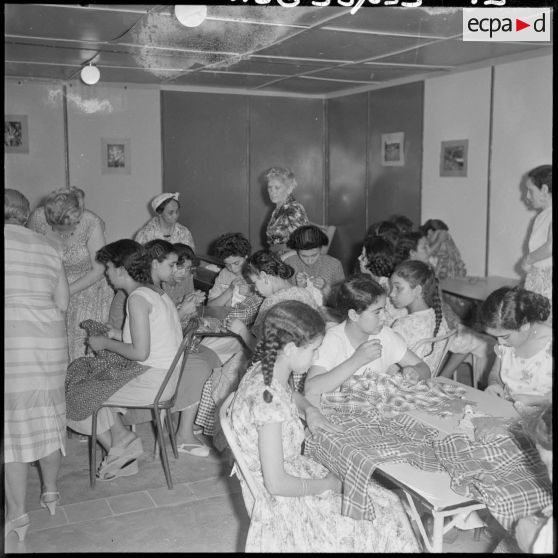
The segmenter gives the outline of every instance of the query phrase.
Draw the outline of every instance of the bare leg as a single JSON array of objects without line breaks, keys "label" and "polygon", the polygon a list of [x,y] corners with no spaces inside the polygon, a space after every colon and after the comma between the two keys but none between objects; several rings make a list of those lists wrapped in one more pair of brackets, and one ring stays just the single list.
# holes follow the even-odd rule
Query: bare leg
[{"label": "bare leg", "polygon": [[43,485],[42,488],[42,492],[57,492],[57,478],[61,462],[61,450],[56,450],[56,451],[47,456],[44,457],[39,460]]},{"label": "bare leg", "polygon": [[176,433],[177,443],[180,444],[201,444],[200,440],[193,434],[194,421],[197,411],[197,403],[188,407],[180,412],[180,419],[178,428]]},{"label": "bare leg", "polygon": [[123,423],[121,417],[119,413],[113,410],[114,420],[114,424],[110,427],[111,441],[112,439],[111,447],[124,447],[128,445],[133,439],[137,437],[134,432],[127,428]]},{"label": "bare leg", "polygon": [[28,468],[29,463],[12,462],[5,464],[5,476],[6,480],[5,487],[7,511],[6,516],[6,520],[13,520],[25,514],[25,505],[27,484]]}]

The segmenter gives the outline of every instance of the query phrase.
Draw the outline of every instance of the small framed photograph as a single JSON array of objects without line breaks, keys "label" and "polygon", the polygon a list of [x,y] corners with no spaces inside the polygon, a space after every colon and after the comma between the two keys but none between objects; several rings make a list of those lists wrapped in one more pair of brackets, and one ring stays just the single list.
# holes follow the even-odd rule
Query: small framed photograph
[{"label": "small framed photograph", "polygon": [[441,141],[440,169],[440,176],[455,177],[467,177],[468,155],[468,140],[463,140]]},{"label": "small framed photograph", "polygon": [[101,139],[101,152],[102,174],[131,174],[131,162],[130,139]]},{"label": "small framed photograph", "polygon": [[28,119],[27,115],[5,115],[5,128],[4,139],[5,153],[29,153]]},{"label": "small framed photograph", "polygon": [[398,133],[382,134],[381,137],[381,162],[382,166],[404,166],[405,162],[404,155],[404,132],[396,132]]}]

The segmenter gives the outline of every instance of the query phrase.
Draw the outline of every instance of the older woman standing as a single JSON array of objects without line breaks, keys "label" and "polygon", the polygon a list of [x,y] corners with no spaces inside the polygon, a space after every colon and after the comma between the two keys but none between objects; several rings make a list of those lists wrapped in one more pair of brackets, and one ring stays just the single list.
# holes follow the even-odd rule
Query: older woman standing
[{"label": "older woman standing", "polygon": [[266,172],[265,176],[270,199],[276,206],[268,223],[266,233],[268,248],[279,256],[288,251],[286,244],[291,233],[299,227],[310,223],[305,208],[294,199],[293,190],[298,186],[293,172],[286,168],[274,167]]},{"label": "older woman standing", "polygon": [[30,217],[27,226],[31,229],[44,235],[55,243],[61,253],[67,278],[70,286],[70,301],[66,316],[66,321],[70,361],[85,355],[85,344],[86,332],[80,327],[80,323],[87,319],[103,322],[107,320],[114,293],[104,277],[104,267],[94,260],[96,252],[106,244],[104,234],[104,222],[95,214],[83,208],[83,202],[75,189],[63,189],[52,192],[45,200],[42,208],[36,209]]},{"label": "older woman standing", "polygon": [[5,305],[4,440],[7,509],[5,531],[6,538],[13,530],[22,541],[29,525],[29,518],[25,511],[28,464],[39,460],[42,484],[40,501],[42,507],[48,507],[52,516],[60,498],[56,484],[62,454],[65,450],[66,411],[64,392],[64,383],[67,366],[67,340],[63,313],[68,305],[69,290],[60,253],[47,238],[24,227],[29,215],[29,202],[19,191],[5,188]]},{"label": "older woman standing", "polygon": [[529,208],[538,211],[533,223],[528,243],[528,253],[523,259],[521,265],[526,274],[524,286],[528,290],[541,294],[547,297],[552,303],[552,252],[553,246],[552,223],[552,165],[541,165],[528,172],[526,184],[526,202]]},{"label": "older woman standing", "polygon": [[152,208],[156,214],[147,224],[136,233],[135,240],[142,244],[155,239],[162,239],[174,244],[179,243],[185,244],[191,247],[195,252],[195,244],[191,233],[188,228],[178,222],[180,205],[178,200],[179,196],[179,192],[173,193],[163,193],[155,197],[151,203]]}]

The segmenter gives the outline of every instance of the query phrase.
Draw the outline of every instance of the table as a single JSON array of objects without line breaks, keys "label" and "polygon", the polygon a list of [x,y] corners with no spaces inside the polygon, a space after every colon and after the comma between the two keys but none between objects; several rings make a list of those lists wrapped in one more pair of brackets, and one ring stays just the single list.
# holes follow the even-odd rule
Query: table
[{"label": "table", "polygon": [[505,286],[515,286],[519,284],[519,279],[496,276],[479,277],[469,276],[467,277],[443,279],[440,282],[441,288],[443,292],[475,301],[484,301],[490,293],[499,288]]},{"label": "table", "polygon": [[[371,417],[360,418],[348,415],[350,423],[355,425],[350,435],[320,431],[307,441],[304,452],[341,476],[348,491],[344,493],[344,513],[359,519],[364,517],[363,495],[366,491],[366,475],[373,471],[373,476],[379,480],[388,479],[402,490],[409,505],[411,516],[416,522],[426,550],[433,552],[442,552],[444,533],[453,527],[458,514],[486,508],[485,504],[469,497],[460,495],[451,488],[452,477],[438,460],[438,454],[434,455],[420,440],[413,429],[405,429],[405,422],[412,420],[429,428],[427,436],[434,436],[434,446],[444,445],[447,434],[465,434],[460,439],[474,439],[472,431],[457,431],[461,415],[442,418],[423,411],[414,410],[400,416],[403,425],[402,436],[408,438],[406,445],[398,445],[399,455],[392,453],[388,446],[395,447],[396,441],[391,436],[395,431],[391,429],[396,420],[383,421],[384,428],[391,432],[378,438],[378,429],[374,435],[367,436],[366,431]],[[497,500],[498,508],[502,503],[507,511],[509,503],[508,497],[515,497],[520,494],[518,508],[528,516],[542,500],[546,504],[551,502],[548,486],[540,486],[529,477],[528,482],[511,485],[509,481],[501,485],[492,485],[496,496],[504,495],[502,500]],[[491,396],[473,388],[459,384],[464,390],[464,398],[477,403],[477,409],[488,415],[516,419],[518,415],[510,402]],[[426,532],[417,507],[418,502],[431,511],[434,521],[433,532],[430,538]],[[388,449],[382,458],[377,451],[384,443]],[[438,378],[439,383],[457,384],[448,378]],[[405,462],[394,462],[405,454]],[[445,526],[444,517],[452,518]],[[505,444],[511,443],[510,438],[505,438]],[[452,436],[446,440],[452,442],[456,439]],[[491,468],[487,462],[487,471]]]},{"label": "table", "polygon": [[[420,470],[406,463],[387,463],[379,466],[375,474],[380,478],[386,478],[402,489],[409,505],[411,516],[415,521],[428,551],[436,553],[443,552],[443,535],[453,528],[458,515],[468,512],[487,508],[484,504],[457,494],[450,486],[450,475],[445,472],[432,472]],[[512,404],[508,401],[490,396],[479,390],[459,384],[467,390],[464,398],[477,402],[479,409],[494,416],[517,419],[518,415]],[[443,418],[422,411],[414,410],[407,413],[421,422],[438,430],[441,437],[456,431],[460,417],[455,415]],[[432,538],[428,537],[416,505],[417,501],[427,508],[433,516],[433,525]],[[438,382],[455,383],[448,378],[440,377]],[[443,524],[446,517],[452,518],[447,524]]]}]

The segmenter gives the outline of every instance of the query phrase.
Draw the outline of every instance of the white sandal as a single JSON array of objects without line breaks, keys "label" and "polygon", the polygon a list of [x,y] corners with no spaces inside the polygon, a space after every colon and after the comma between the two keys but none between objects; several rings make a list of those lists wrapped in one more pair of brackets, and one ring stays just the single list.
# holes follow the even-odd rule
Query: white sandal
[{"label": "white sandal", "polygon": [[192,444],[182,443],[177,446],[177,451],[180,453],[186,453],[198,457],[208,457],[210,452],[210,448],[202,444]]}]

